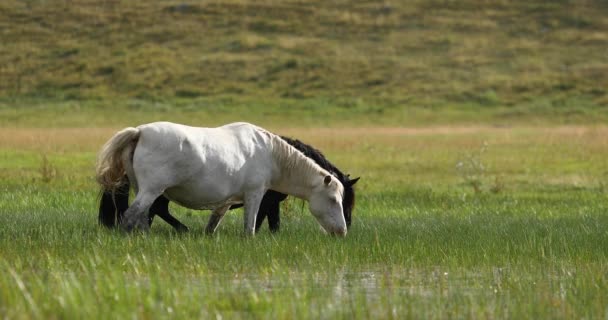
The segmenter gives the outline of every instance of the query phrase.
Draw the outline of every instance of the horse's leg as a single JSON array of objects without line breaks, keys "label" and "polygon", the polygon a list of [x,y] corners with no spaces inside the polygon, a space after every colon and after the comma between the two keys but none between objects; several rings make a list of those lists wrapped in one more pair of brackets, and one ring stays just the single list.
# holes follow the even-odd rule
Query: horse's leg
[{"label": "horse's leg", "polygon": [[270,204],[268,208],[268,218],[269,230],[273,233],[278,232],[280,227],[280,201],[275,201],[271,203]]},{"label": "horse's leg", "polygon": [[188,228],[184,225],[177,219],[170,214],[169,209],[169,199],[161,195],[155,200],[150,209],[148,215],[149,225],[151,225],[153,221],[154,216],[157,215],[168,223],[178,232],[187,232]]},{"label": "horse's leg", "polygon": [[244,215],[244,220],[245,234],[253,236],[255,233],[256,217],[260,208],[260,204],[265,193],[265,190],[259,190],[246,193],[244,199],[244,208],[245,206]]},{"label": "horse's leg", "polygon": [[128,179],[127,181],[115,191],[104,191],[100,200],[98,220],[101,225],[111,228],[115,226],[117,222],[120,223],[122,216],[128,207],[129,186]]},{"label": "horse's leg", "polygon": [[130,184],[128,178],[125,177],[125,182],[119,187],[115,193],[114,197],[116,208],[116,214],[117,224],[120,225],[125,213],[129,206],[128,200],[129,196]]},{"label": "horse's leg", "polygon": [[121,226],[123,230],[128,231],[132,231],[133,228],[140,229],[144,231],[149,230],[148,216],[147,214],[155,199],[161,194],[149,192],[144,190],[140,190],[137,195],[134,201],[125,213]]},{"label": "horse's leg", "polygon": [[256,233],[258,232],[265,219],[267,215],[267,212],[272,205],[273,200],[271,196],[271,191],[267,191],[261,201],[259,209],[256,218],[256,222],[255,227]]},{"label": "horse's leg", "polygon": [[262,200],[256,219],[256,232],[258,232],[265,218],[268,217],[269,228],[272,233],[278,231],[280,222],[279,212],[280,208],[280,202],[284,200],[288,195],[272,190],[268,190],[265,194]]},{"label": "horse's leg", "polygon": [[100,201],[99,211],[98,218],[99,223],[104,226],[109,228],[113,228],[116,224],[116,219],[117,209],[114,203],[114,197],[112,191],[103,191]]},{"label": "horse's leg", "polygon": [[217,227],[227,211],[230,207],[229,205],[226,206],[214,209],[210,217],[207,225],[205,229],[206,234],[213,234],[217,228]]},{"label": "horse's leg", "polygon": [[272,200],[274,201],[270,201],[266,211],[267,211],[269,228],[272,233],[279,231],[280,225],[280,202],[286,199],[288,195],[281,193],[273,191],[273,195]]}]

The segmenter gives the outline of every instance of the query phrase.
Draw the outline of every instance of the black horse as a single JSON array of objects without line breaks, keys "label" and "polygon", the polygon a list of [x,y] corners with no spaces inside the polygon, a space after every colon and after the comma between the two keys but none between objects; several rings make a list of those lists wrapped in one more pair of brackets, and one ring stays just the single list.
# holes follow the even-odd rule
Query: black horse
[{"label": "black horse", "polygon": [[[310,158],[323,168],[327,170],[338,178],[344,186],[344,193],[342,201],[344,215],[347,226],[350,227],[355,201],[354,185],[360,178],[356,178],[351,180],[349,176],[344,174],[326,159],[324,155],[318,150],[296,139],[281,136],[281,138]],[[124,214],[128,207],[129,188],[130,184],[125,175],[124,182],[116,191],[104,190],[101,198],[99,212],[99,223],[107,227],[114,227],[117,223],[120,224]],[[262,199],[256,220],[256,232],[258,231],[265,218],[268,217],[269,228],[271,232],[275,232],[279,230],[280,226],[280,202],[286,199],[287,195],[273,190],[268,190]],[[179,232],[188,231],[188,228],[169,213],[169,199],[161,195],[154,202],[149,211],[149,224],[151,224],[155,215],[159,216]],[[243,205],[233,205],[230,209],[240,208]]]}]

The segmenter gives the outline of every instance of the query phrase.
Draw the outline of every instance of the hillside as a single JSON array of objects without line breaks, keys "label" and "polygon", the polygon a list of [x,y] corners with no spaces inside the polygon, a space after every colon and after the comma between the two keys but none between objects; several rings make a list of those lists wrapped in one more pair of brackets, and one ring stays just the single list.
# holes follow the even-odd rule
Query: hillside
[{"label": "hillside", "polygon": [[30,99],[114,101],[128,99],[158,100],[167,99],[224,99],[235,103],[307,101],[371,113],[394,109],[432,110],[436,109],[475,110],[481,108],[501,110],[498,116],[515,117],[525,113],[570,115],[592,118],[608,107],[608,4],[604,1],[491,1],[474,0],[454,1],[280,1],[276,0],[182,1],[84,0],[62,1],[27,1],[8,0],[0,2],[0,101]]}]

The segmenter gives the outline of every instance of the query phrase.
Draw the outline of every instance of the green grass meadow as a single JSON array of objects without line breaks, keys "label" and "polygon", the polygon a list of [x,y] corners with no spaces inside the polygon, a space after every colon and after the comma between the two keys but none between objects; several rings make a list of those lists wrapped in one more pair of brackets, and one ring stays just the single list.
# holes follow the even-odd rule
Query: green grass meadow
[{"label": "green grass meadow", "polygon": [[[605,1],[436,1],[280,1],[276,0],[176,1],[9,0],[0,2],[0,319],[589,319],[608,318],[608,9]],[[344,239],[324,235],[303,201],[291,198],[282,203],[281,232],[272,235],[266,226],[254,237],[244,237],[242,210],[229,212],[213,237],[202,232],[210,213],[171,206],[172,213],[192,230],[179,235],[158,217],[148,234],[125,234],[97,226],[99,191],[94,178],[96,152],[120,128],[162,120],[207,127],[235,121],[248,121],[316,146],[343,172],[359,177],[352,227]]]},{"label": "green grass meadow", "polygon": [[1,164],[3,185],[0,195],[0,303],[0,313],[7,318],[194,318],[224,317],[235,318],[604,318],[608,301],[608,224],[605,177],[607,171],[605,127],[500,128],[486,127],[431,127],[414,129],[401,128],[337,129],[274,129],[279,133],[294,135],[319,147],[341,168],[361,178],[352,228],[346,238],[338,239],[323,234],[301,200],[291,199],[282,204],[282,230],[273,236],[265,226],[254,238],[243,237],[241,210],[229,213],[215,236],[205,236],[203,230],[208,214],[172,206],[172,210],[192,231],[187,234],[176,234],[162,220],[156,220],[149,234],[127,235],[101,228],[96,223],[98,192],[92,176],[95,151],[112,130],[99,130],[93,135],[85,129],[48,129],[50,137],[41,129],[10,129],[11,142],[26,141],[20,148],[3,140]]}]

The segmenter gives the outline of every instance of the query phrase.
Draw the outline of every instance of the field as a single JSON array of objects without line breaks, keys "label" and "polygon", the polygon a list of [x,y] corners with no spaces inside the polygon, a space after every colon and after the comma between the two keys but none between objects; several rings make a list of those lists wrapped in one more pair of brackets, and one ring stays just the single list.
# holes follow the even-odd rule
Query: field
[{"label": "field", "polygon": [[[10,0],[0,3],[0,267],[0,319],[134,318],[139,319],[199,318],[424,319],[480,318],[487,319],[592,319],[608,317],[608,139],[608,18],[606,1],[389,1],[280,1],[276,0],[176,1],[22,1]],[[316,146],[342,171],[360,177],[352,226],[344,239],[324,235],[302,200],[290,199],[283,203],[281,232],[271,235],[266,225],[253,239],[243,236],[241,209],[228,214],[213,237],[203,233],[209,212],[188,210],[172,204],[171,210],[192,232],[179,235],[159,219],[148,234],[128,235],[97,226],[99,191],[94,179],[95,155],[103,143],[118,129],[159,119],[201,126],[213,126],[233,121],[249,121]]]},{"label": "field", "polygon": [[472,318],[602,318],[607,313],[608,267],[608,223],[605,186],[607,127],[498,128],[490,127],[431,127],[414,129],[398,128],[340,129],[274,129],[280,133],[297,136],[322,149],[341,168],[362,178],[357,187],[358,196],[353,225],[346,239],[336,239],[323,234],[301,200],[288,200],[283,206],[283,230],[272,236],[265,227],[254,239],[243,238],[241,211],[229,214],[214,237],[205,236],[202,232],[208,213],[173,208],[179,218],[193,230],[189,235],[177,235],[165,224],[157,220],[149,234],[128,236],[96,226],[97,190],[92,178],[95,150],[113,131],[109,129],[3,129],[1,168],[4,183],[0,199],[0,246],[3,255],[0,264],[0,314],[9,318],[139,317],[144,318],[196,317],[347,318]]}]

